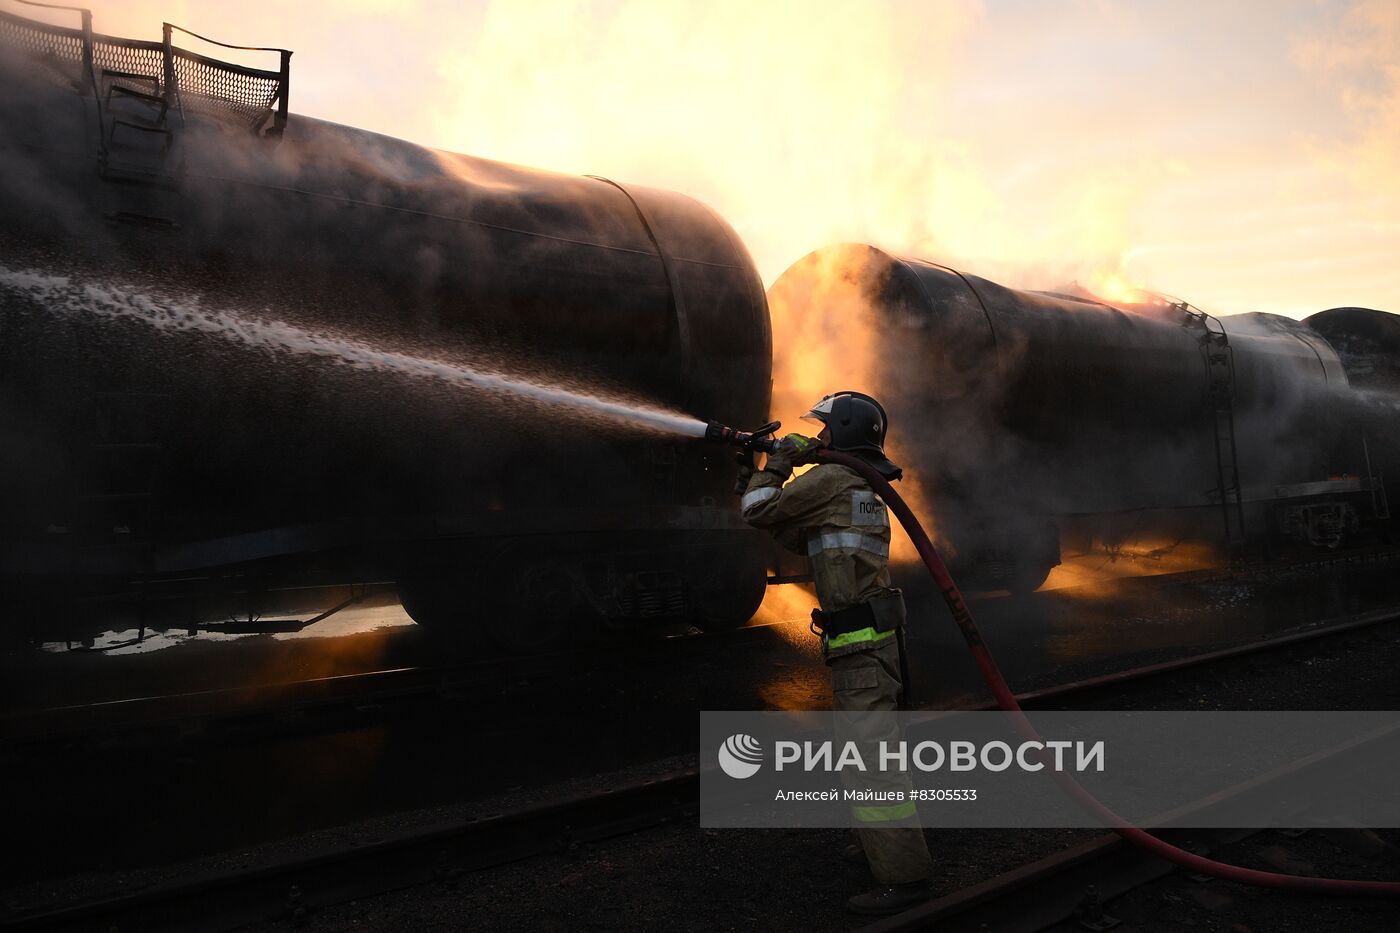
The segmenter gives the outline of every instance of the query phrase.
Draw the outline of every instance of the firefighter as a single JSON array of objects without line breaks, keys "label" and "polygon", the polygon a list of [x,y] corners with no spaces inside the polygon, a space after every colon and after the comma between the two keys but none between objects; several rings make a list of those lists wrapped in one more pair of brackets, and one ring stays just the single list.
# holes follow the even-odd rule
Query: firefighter
[{"label": "firefighter", "polygon": [[[837,741],[855,740],[868,761],[881,739],[898,741],[898,729],[893,715],[861,716],[865,713],[891,713],[898,708],[902,688],[900,629],[906,616],[901,592],[891,587],[888,564],[891,529],[886,507],[858,472],[838,464],[819,464],[790,481],[794,467],[807,462],[822,445],[863,458],[888,479],[898,479],[902,472],[882,452],[889,422],[881,405],[871,396],[849,390],[825,396],[803,418],[823,425],[817,439],[790,433],[768,457],[762,470],[740,467],[749,476],[741,502],[742,515],[750,524],[770,530],[785,548],[809,556],[820,607],[812,616],[831,675]],[[931,864],[926,841],[911,802],[890,805],[853,807],[857,838],[842,855],[849,860],[867,862],[878,886],[847,901],[849,911],[875,915],[892,914],[928,899]],[[882,782],[886,789],[909,789],[907,773],[861,775],[862,787]]]}]

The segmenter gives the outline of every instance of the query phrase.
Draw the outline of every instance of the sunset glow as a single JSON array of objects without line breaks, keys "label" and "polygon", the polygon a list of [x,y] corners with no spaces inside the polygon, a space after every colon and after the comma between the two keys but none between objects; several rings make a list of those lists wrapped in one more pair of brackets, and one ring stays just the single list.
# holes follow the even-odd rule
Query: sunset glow
[{"label": "sunset glow", "polygon": [[94,0],[98,31],[155,38],[163,18],[230,42],[293,48],[293,110],[473,155],[681,190],[702,199],[735,225],[770,283],[794,260],[821,245],[854,239],[964,267],[1010,285],[1050,288],[1074,281],[1115,291],[1145,286],[1219,313],[1262,310],[1300,316],[1340,304],[1400,309],[1400,5],[1391,0],[1166,4],[1106,0],[919,3],[681,2],[631,0],[603,3],[326,0],[296,4],[186,0]]}]

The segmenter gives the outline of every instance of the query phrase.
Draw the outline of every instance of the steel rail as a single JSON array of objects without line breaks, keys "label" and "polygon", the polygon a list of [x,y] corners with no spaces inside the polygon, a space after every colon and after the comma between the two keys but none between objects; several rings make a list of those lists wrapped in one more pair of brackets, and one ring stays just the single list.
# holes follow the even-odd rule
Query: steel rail
[{"label": "steel rail", "polygon": [[205,874],[59,908],[0,920],[0,931],[112,929],[154,931],[225,930],[267,920],[303,920],[309,910],[436,880],[451,884],[464,872],[507,863],[554,850],[636,831],[694,811],[698,800],[698,775],[693,769],[511,813],[459,821],[427,830],[410,830],[370,844],[305,856],[292,856],[254,868]]},{"label": "steel rail", "polygon": [[[1263,653],[1372,627],[1400,619],[1400,606],[1363,613],[1345,622],[1324,621],[1307,630],[1276,636],[1225,648],[1133,668],[1044,688],[1017,693],[1016,698],[1022,706],[1036,706],[1099,689],[1108,688],[1158,675],[1204,666],[1213,663]],[[953,707],[959,709],[973,711],[997,709],[995,702],[981,705]]]}]

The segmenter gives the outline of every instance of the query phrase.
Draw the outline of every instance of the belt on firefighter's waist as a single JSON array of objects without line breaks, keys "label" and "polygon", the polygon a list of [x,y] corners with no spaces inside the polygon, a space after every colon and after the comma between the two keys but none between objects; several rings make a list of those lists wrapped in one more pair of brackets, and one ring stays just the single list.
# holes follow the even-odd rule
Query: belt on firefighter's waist
[{"label": "belt on firefighter's waist", "polygon": [[906,614],[902,591],[895,589],[890,594],[875,597],[865,602],[844,609],[832,611],[812,610],[811,630],[815,633],[829,638],[872,627],[878,632],[893,631],[904,623]]}]

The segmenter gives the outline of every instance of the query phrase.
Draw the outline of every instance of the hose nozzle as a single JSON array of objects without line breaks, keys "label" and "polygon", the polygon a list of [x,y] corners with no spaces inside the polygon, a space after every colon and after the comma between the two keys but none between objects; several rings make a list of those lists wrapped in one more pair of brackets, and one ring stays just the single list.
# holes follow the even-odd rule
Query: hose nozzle
[{"label": "hose nozzle", "polygon": [[778,441],[772,437],[781,426],[781,422],[771,422],[752,432],[745,432],[724,425],[716,421],[709,421],[705,436],[706,441],[722,443],[736,447],[748,452],[759,451],[770,454],[776,452]]}]

